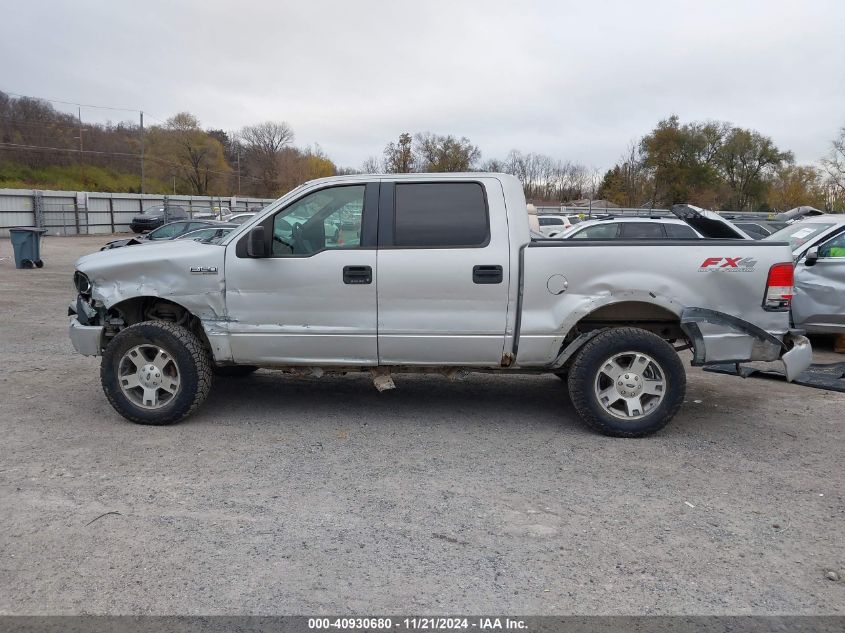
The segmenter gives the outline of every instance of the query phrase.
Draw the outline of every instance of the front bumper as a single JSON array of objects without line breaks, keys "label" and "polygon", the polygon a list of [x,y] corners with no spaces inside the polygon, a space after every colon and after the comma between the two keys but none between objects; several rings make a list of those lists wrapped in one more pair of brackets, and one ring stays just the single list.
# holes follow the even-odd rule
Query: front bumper
[{"label": "front bumper", "polygon": [[103,326],[88,326],[80,324],[75,316],[70,320],[69,331],[69,335],[74,348],[78,353],[88,356],[96,356],[100,355],[102,350],[103,330]]}]

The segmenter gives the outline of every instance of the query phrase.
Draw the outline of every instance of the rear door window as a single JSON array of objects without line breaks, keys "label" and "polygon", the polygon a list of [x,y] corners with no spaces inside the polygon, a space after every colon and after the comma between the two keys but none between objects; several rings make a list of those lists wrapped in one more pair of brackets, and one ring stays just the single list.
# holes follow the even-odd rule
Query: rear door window
[{"label": "rear door window", "polygon": [[395,187],[394,245],[401,247],[425,247],[430,248],[453,247],[482,247],[489,242],[489,224],[486,198],[481,184],[472,182],[457,182],[453,183],[397,183]]},{"label": "rear door window", "polygon": [[622,235],[623,239],[662,239],[666,237],[662,224],[656,223],[633,222],[622,224]]},{"label": "rear door window", "polygon": [[696,239],[699,237],[692,228],[686,225],[668,223],[664,225],[667,236],[671,239]]},{"label": "rear door window", "polygon": [[619,223],[609,223],[590,226],[583,229],[572,235],[572,239],[603,240],[610,239],[614,239],[618,237],[619,227]]},{"label": "rear door window", "polygon": [[553,218],[542,217],[538,218],[540,226],[544,226],[563,225],[564,223],[562,219],[558,218]]}]

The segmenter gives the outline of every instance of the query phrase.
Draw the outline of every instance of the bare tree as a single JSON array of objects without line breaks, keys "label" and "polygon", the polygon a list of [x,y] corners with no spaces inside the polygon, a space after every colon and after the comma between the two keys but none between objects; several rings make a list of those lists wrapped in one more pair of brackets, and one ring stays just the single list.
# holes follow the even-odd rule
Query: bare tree
[{"label": "bare tree", "polygon": [[371,174],[375,174],[384,172],[381,161],[375,156],[371,156],[366,159],[362,165],[361,170],[364,173]]},{"label": "bare tree", "polygon": [[515,176],[520,180],[527,198],[537,200],[550,200],[563,201],[582,197],[588,188],[589,176],[587,168],[580,164],[558,161],[546,155],[531,153],[526,154],[516,150],[511,150],[504,161],[492,160],[486,163],[487,170],[495,169]]},{"label": "bare tree", "polygon": [[384,170],[388,173],[410,173],[414,167],[414,160],[412,142],[412,136],[406,132],[400,135],[396,143],[391,142],[384,148]]},{"label": "bare tree", "polygon": [[294,138],[294,132],[287,123],[268,121],[262,123],[242,128],[238,140],[244,149],[247,173],[252,177],[260,180],[265,195],[278,192],[281,186],[280,170],[284,155],[284,150],[290,146]]},{"label": "bare tree", "polygon": [[839,131],[838,137],[831,142],[831,150],[828,156],[821,161],[828,177],[828,182],[833,189],[836,196],[840,198],[845,197],[845,125]]}]

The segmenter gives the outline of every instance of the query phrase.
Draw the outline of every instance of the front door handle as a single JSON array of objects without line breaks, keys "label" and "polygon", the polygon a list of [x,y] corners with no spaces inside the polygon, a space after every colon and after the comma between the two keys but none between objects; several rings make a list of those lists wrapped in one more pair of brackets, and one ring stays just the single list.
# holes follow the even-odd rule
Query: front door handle
[{"label": "front door handle", "polygon": [[372,284],[372,266],[343,266],[343,282],[346,284]]},{"label": "front door handle", "polygon": [[500,265],[477,265],[473,267],[473,282],[477,284],[500,284],[503,280],[503,267]]}]

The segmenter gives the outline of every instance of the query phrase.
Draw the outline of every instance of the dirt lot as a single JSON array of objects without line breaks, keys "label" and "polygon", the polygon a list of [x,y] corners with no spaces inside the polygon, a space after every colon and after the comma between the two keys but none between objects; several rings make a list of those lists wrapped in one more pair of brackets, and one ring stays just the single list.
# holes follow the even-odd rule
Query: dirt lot
[{"label": "dirt lot", "polygon": [[[0,262],[0,575],[0,613],[258,613],[369,612],[376,613],[665,614],[845,614],[845,581],[825,577],[832,570],[845,577],[845,395],[756,379],[742,380],[689,369],[688,400],[675,422],[657,436],[642,440],[613,440],[591,433],[577,420],[560,381],[554,377],[476,376],[455,384],[436,376],[399,376],[396,391],[379,394],[364,376],[306,379],[261,372],[247,379],[219,380],[200,412],[180,425],[161,428],[136,426],[123,420],[108,406],[98,383],[98,360],[74,354],[66,334],[66,307],[73,294],[70,281],[74,257],[96,249],[106,238],[47,238],[43,248],[44,270],[16,271],[8,260]],[[819,341],[821,361],[844,360]],[[9,255],[9,243],[3,238],[0,255]]]}]

